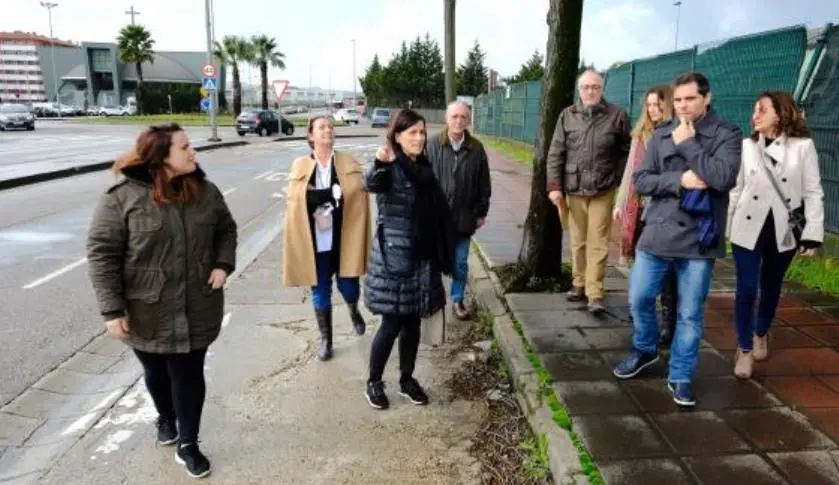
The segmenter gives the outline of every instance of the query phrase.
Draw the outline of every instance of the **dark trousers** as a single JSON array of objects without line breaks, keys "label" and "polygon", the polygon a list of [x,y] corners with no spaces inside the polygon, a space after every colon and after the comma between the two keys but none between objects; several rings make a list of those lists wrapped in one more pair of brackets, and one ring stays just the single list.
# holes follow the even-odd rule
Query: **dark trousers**
[{"label": "dark trousers", "polygon": [[381,381],[384,370],[391,353],[395,340],[399,337],[399,349],[401,380],[412,377],[414,371],[419,346],[421,318],[417,316],[404,316],[384,315],[380,326],[373,340],[370,359],[369,382]]},{"label": "dark trousers", "polygon": [[[736,272],[735,317],[739,349],[749,352],[753,347],[753,335],[764,336],[768,331],[775,316],[780,297],[784,276],[795,254],[795,250],[779,252],[777,248],[774,219],[770,212],[758,238],[755,248],[751,250],[732,244],[732,249]],[[755,303],[758,297],[758,290],[760,295],[756,319],[754,311]]]},{"label": "dark trousers", "polygon": [[204,374],[204,366],[207,349],[203,348],[186,354],[156,354],[134,350],[144,369],[145,383],[161,419],[176,421],[181,443],[197,443],[200,422],[206,393]]}]

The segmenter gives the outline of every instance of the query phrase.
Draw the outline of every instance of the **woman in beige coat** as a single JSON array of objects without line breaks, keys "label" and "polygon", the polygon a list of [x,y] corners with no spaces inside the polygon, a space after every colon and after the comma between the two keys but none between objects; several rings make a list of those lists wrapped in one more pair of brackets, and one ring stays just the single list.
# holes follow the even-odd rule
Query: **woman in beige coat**
[{"label": "woman in beige coat", "polygon": [[321,337],[318,356],[321,361],[332,357],[332,277],[337,274],[337,286],[347,304],[356,335],[364,335],[366,324],[358,309],[360,291],[359,278],[366,270],[371,238],[371,226],[368,194],[362,188],[362,167],[351,155],[334,151],[334,129],[328,118],[322,116],[311,119],[308,126],[308,138],[312,153],[295,160],[290,168],[283,240],[283,284],[290,287],[311,286],[313,304]]}]

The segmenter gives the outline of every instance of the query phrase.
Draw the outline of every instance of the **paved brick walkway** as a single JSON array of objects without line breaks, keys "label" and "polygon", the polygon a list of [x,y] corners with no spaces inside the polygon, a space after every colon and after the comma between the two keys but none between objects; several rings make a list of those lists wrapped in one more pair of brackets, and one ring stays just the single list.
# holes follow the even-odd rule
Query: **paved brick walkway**
[{"label": "paved brick walkway", "polygon": [[[629,346],[631,331],[625,287],[612,288],[605,301],[609,313],[603,318],[592,317],[578,304],[569,304],[561,295],[541,294],[507,295],[511,308],[553,379],[553,385],[573,419],[574,425],[610,485],[659,484],[839,484],[839,300],[788,282],[770,339],[771,359],[756,366],[755,378],[743,382],[732,377],[734,347],[733,312],[734,271],[731,262],[723,259],[716,266],[712,294],[706,306],[706,331],[695,385],[699,401],[696,409],[685,413],[675,406],[666,387],[666,358],[634,380],[619,381],[611,376],[611,368]],[[487,225],[475,238],[494,266],[517,259],[521,237],[521,225],[528,207],[530,185],[529,168],[490,152],[494,196]],[[609,259],[614,262],[617,251],[612,249]]]}]

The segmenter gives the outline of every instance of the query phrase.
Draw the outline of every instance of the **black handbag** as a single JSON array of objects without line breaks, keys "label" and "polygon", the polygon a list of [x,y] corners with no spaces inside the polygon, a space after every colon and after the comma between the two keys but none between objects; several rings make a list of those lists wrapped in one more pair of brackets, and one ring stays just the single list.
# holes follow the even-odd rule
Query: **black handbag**
[{"label": "black handbag", "polygon": [[788,229],[784,237],[783,244],[789,246],[792,242],[789,238],[794,238],[796,248],[800,246],[802,234],[806,224],[805,208],[803,202],[797,209],[791,209],[788,200],[783,192],[774,175],[764,159],[763,167],[771,182],[777,194],[781,199],[788,213]]}]

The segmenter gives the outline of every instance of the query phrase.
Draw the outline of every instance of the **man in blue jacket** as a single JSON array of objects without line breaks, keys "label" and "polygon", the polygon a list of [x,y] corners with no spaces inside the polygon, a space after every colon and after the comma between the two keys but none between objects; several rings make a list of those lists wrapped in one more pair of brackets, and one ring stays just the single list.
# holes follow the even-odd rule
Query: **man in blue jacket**
[{"label": "man in blue jacket", "polygon": [[[675,80],[674,103],[677,119],[657,129],[651,139],[642,165],[634,175],[636,189],[641,195],[652,197],[644,213],[645,226],[638,242],[635,261],[630,278],[630,304],[634,325],[632,348],[628,356],[614,368],[614,375],[625,380],[658,361],[658,326],[656,320],[656,301],[669,268],[674,267],[677,274],[677,324],[671,350],[668,386],[677,405],[689,407],[696,404],[691,383],[697,364],[704,323],[704,310],[715,259],[725,257],[724,238],[729,192],[735,185],[741,161],[742,132],[736,125],[720,119],[710,105],[711,97],[709,80],[701,73],[689,73]],[[705,199],[703,206],[710,209],[700,215],[694,210],[697,199]]]}]

